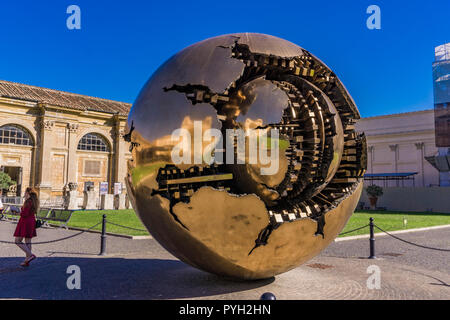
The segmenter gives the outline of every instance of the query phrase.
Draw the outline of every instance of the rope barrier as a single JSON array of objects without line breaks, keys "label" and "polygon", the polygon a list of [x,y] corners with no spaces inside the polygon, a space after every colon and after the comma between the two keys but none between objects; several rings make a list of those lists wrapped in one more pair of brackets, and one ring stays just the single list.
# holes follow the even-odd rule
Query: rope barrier
[{"label": "rope barrier", "polygon": [[[66,237],[59,239],[48,241],[32,243],[32,245],[37,245],[53,243],[62,241],[70,239],[80,235],[84,233],[93,229],[102,223],[103,222],[100,222],[95,225],[91,227],[76,234]],[[7,244],[16,244],[16,242],[4,241],[0,240],[0,243]]]},{"label": "rope barrier", "polygon": [[107,221],[107,223],[112,225],[128,229],[138,231],[144,232],[148,232],[147,230],[139,229],[126,226],[121,225],[119,224],[113,223],[109,221]]},{"label": "rope barrier", "polygon": [[366,225],[361,227],[360,227],[356,229],[352,230],[339,234],[339,236],[354,232],[365,228],[369,226],[369,224]]},{"label": "rope barrier", "polygon": [[450,252],[450,249],[435,248],[422,245],[411,242],[403,239],[391,234],[374,224],[375,227],[381,231],[394,238],[398,240],[406,243],[412,245],[423,248],[433,250],[439,251]]},{"label": "rope barrier", "polygon": [[[84,233],[93,229],[99,225],[103,223],[104,224],[110,224],[115,226],[137,231],[144,232],[149,232],[146,230],[129,227],[107,221],[104,215],[104,221],[98,223],[89,228],[78,233],[70,236],[59,239],[48,241],[32,243],[33,245],[37,245],[53,243],[62,241],[70,239],[78,236]],[[392,237],[393,238],[408,244],[427,249],[446,252],[450,252],[450,249],[437,248],[431,247],[426,246],[411,242],[404,239],[398,237],[384,230],[372,222],[373,226],[370,232],[373,232],[373,227],[375,227],[384,233]],[[371,224],[368,224],[361,227],[339,234],[340,236],[354,232],[371,226]],[[5,244],[17,244],[14,242],[0,240],[0,243]],[[3,215],[0,216],[3,218]]]}]

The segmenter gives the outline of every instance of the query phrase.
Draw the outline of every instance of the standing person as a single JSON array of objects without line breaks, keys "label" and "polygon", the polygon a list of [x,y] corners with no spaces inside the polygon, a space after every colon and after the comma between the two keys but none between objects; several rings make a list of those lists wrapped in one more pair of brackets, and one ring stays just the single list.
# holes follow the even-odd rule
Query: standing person
[{"label": "standing person", "polygon": [[1,191],[0,194],[0,220],[3,219],[4,215],[3,217],[3,212],[4,208],[1,198]]},{"label": "standing person", "polygon": [[[37,212],[39,205],[39,201],[36,192],[33,191],[32,188],[27,188],[25,192],[25,200],[24,204],[21,209],[20,218],[18,223],[14,234],[15,240],[16,245],[26,254],[26,258],[23,263],[22,262],[20,266],[27,267],[32,260],[36,259],[36,256],[32,252],[31,238],[36,237],[36,220],[35,216]],[[23,239],[25,239],[25,244],[23,243]]]}]

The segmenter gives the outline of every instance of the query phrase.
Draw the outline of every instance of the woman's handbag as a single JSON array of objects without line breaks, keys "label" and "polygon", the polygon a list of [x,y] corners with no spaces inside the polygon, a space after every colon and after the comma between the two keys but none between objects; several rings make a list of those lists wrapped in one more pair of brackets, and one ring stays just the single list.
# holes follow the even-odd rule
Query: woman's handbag
[{"label": "woman's handbag", "polygon": [[41,227],[43,223],[42,222],[41,220],[36,220],[36,223],[35,228],[37,229]]}]

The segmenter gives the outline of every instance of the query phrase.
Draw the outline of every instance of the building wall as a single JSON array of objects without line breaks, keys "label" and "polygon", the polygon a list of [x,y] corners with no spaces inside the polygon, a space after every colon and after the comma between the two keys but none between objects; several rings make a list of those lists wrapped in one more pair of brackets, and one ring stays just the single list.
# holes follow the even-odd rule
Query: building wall
[{"label": "building wall", "polygon": [[[110,154],[105,152],[100,152],[93,154],[93,153],[78,151],[77,154],[77,172],[78,190],[80,193],[83,192],[83,187],[85,182],[94,182],[95,190],[98,191],[99,183],[107,181],[111,181],[110,172]],[[99,169],[99,173],[86,172],[87,167],[89,166],[88,162],[98,165]]]},{"label": "building wall", "polygon": [[[124,183],[126,172],[126,160],[130,158],[129,147],[122,137],[125,132],[126,118],[107,113],[63,109],[57,106],[41,105],[34,103],[4,98],[0,98],[0,126],[11,124],[17,125],[25,129],[30,135],[34,141],[34,147],[0,144],[0,166],[19,166],[23,168],[23,179],[22,196],[26,187],[33,186],[39,191],[41,200],[62,195],[65,186],[71,182],[78,183],[78,191],[82,193],[85,181],[93,181],[97,190],[99,182],[108,182],[110,187],[109,192],[113,192],[114,182]],[[108,144],[109,152],[83,151],[77,150],[78,142],[86,133],[95,133],[101,135]],[[100,161],[100,174],[86,174],[84,164],[89,161]]]},{"label": "building wall", "polygon": [[24,130],[28,132],[33,142],[34,146],[25,146],[0,144],[0,166],[22,167],[22,194],[26,187],[34,185],[35,181],[36,163],[36,158],[39,152],[37,146],[37,132],[35,124],[36,115],[31,110],[34,104],[22,102],[16,105],[2,103],[0,102],[0,126],[11,124],[15,124],[21,126]]},{"label": "building wall", "polygon": [[30,185],[31,181],[31,165],[33,153],[33,147],[19,146],[10,146],[0,145],[0,166],[17,167],[22,167],[22,185],[26,186]]},{"label": "building wall", "polygon": [[[379,197],[376,207],[385,208],[390,211],[400,211],[425,212],[450,213],[450,188],[442,187],[419,187],[413,188],[391,187],[383,189],[383,196]],[[361,207],[366,208],[370,207],[370,200],[365,190],[364,189],[359,203]],[[369,185],[366,181],[364,185]]]},{"label": "building wall", "polygon": [[[366,118],[360,119],[356,125],[357,130],[366,134],[368,145],[368,168],[367,173],[388,173],[417,172],[414,182],[416,187],[426,187],[439,185],[439,172],[429,164],[424,158],[426,156],[431,156],[436,154],[438,150],[435,145],[434,120],[434,110],[426,110],[422,111]],[[402,182],[391,181],[385,186],[392,187],[402,187]],[[404,187],[413,187],[413,181],[404,181]],[[384,186],[384,182],[375,182],[377,185]]]}]

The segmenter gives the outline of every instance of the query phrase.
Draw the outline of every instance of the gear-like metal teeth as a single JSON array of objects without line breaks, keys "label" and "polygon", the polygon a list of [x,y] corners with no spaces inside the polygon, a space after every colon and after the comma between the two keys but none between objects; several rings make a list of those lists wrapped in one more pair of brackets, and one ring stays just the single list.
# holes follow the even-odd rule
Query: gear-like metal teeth
[{"label": "gear-like metal teeth", "polygon": [[199,189],[204,186],[210,186],[217,189],[221,189],[231,191],[231,186],[232,174],[224,173],[224,169],[216,164],[211,166],[201,167],[195,166],[185,170],[180,169],[172,165],[167,165],[163,168],[159,169],[156,180],[159,186],[154,192],[170,200],[174,201],[173,205],[180,201],[185,202],[189,202],[192,195]]},{"label": "gear-like metal teeth", "polygon": [[[316,132],[306,138],[302,136],[302,154],[301,165],[294,162],[298,171],[300,168],[300,175],[302,182],[296,183],[299,179],[294,182],[292,189],[295,191],[290,194],[284,195],[294,198],[298,197],[308,184],[318,183],[322,183],[327,171],[328,166],[321,163],[331,163],[332,157],[329,153],[331,149],[329,144],[331,139],[336,133],[334,126],[330,120],[333,115],[329,112],[323,112],[318,100],[310,89],[306,94],[306,99],[298,92],[298,88],[289,83],[282,82],[277,85],[284,90],[290,100],[289,105],[297,107],[291,114],[300,115],[301,120],[305,121],[309,119],[311,120],[309,127]],[[318,133],[319,126],[315,124],[315,119],[321,119],[322,135],[320,139]],[[295,100],[300,101],[305,105],[307,111],[297,108],[301,105]],[[309,105],[312,105],[314,111],[309,111]],[[290,121],[286,115],[283,119],[285,121]],[[288,150],[288,156],[292,154]],[[296,119],[290,120],[295,122]]]},{"label": "gear-like metal teeth", "polygon": [[281,224],[285,222],[292,222],[301,219],[311,217],[314,215],[314,210],[319,210],[317,204],[313,204],[317,207],[315,208],[307,204],[302,204],[300,208],[294,208],[291,210],[282,210],[275,212],[273,211],[269,211],[270,222],[275,225],[276,224]]},{"label": "gear-like metal teeth", "polygon": [[304,60],[310,61],[310,67],[314,70],[314,74],[312,77],[311,82],[320,88],[331,100],[339,112],[342,122],[345,123],[352,119],[359,119],[360,117],[359,113],[352,99],[348,94],[341,82],[337,79],[336,75],[317,59],[311,55],[308,51],[304,50]]},{"label": "gear-like metal teeth", "polygon": [[[187,98],[194,104],[201,103],[209,103],[216,108],[219,119],[229,127],[238,126],[234,119],[230,120],[224,107],[236,91],[249,80],[264,76],[284,92],[288,98],[288,106],[284,111],[280,123],[268,125],[272,128],[279,129],[281,134],[289,138],[289,146],[285,152],[288,162],[287,174],[276,190],[292,209],[288,210],[277,206],[271,208],[270,218],[273,229],[285,222],[307,217],[318,218],[339,203],[346,195],[353,190],[365,172],[367,158],[364,156],[365,138],[357,135],[354,129],[354,120],[360,117],[353,102],[334,73],[306,51],[300,57],[288,58],[251,52],[247,44],[239,44],[237,40],[231,49],[233,57],[243,62],[245,67],[241,77],[235,81],[222,93],[215,93],[200,85],[177,86],[176,90],[185,93]],[[326,94],[338,112],[344,128],[344,150],[340,167],[331,182],[318,194],[312,197],[308,196],[309,190],[323,183],[333,156],[332,140],[336,133],[333,119],[334,115],[328,109],[328,105],[317,88]],[[182,200],[201,183],[184,189],[184,186],[168,188],[173,196]],[[300,83],[300,78],[310,81],[316,88]],[[215,182],[214,187],[227,188],[226,182]]]}]

